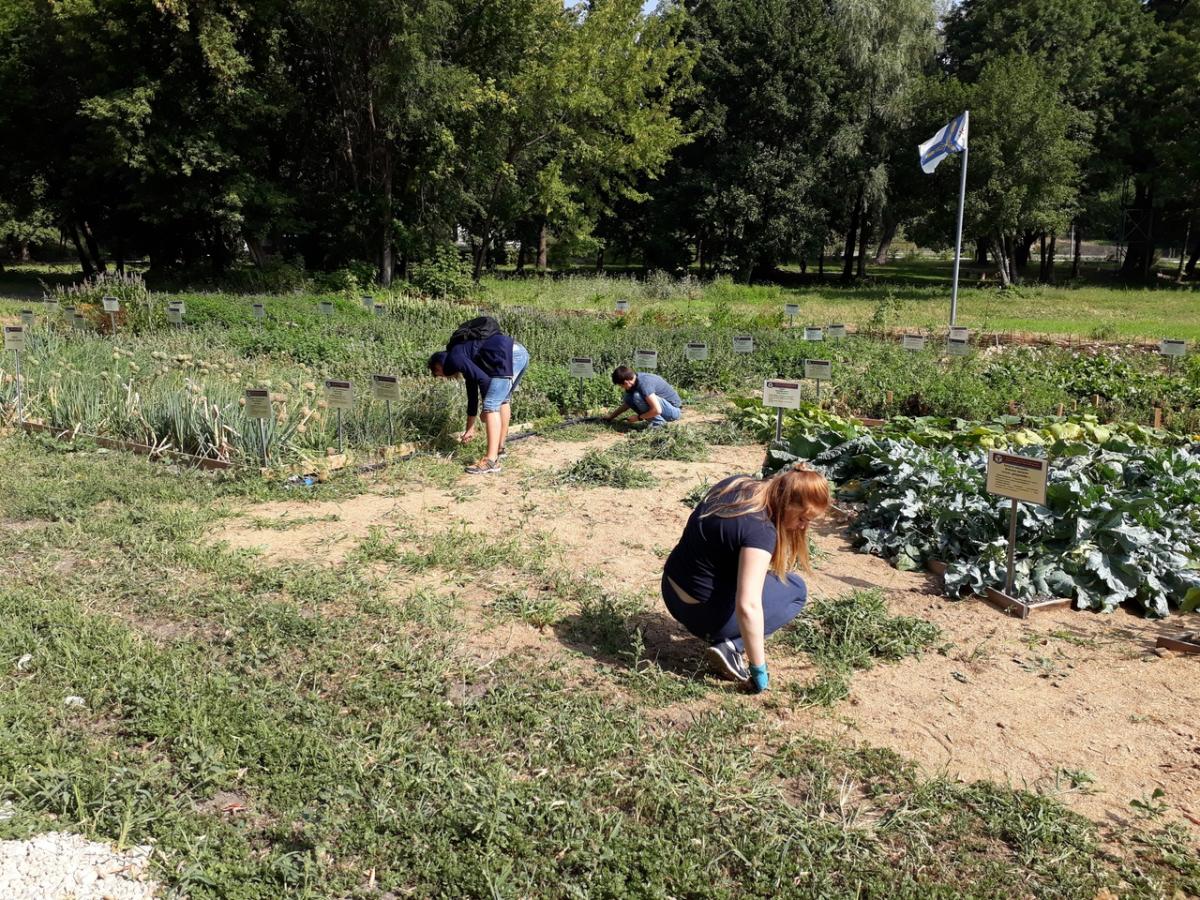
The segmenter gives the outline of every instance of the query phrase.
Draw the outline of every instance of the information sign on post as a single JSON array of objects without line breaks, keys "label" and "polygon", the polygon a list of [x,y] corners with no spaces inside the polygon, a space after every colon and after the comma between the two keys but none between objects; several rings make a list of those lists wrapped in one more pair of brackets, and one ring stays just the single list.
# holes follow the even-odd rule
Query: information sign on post
[{"label": "information sign on post", "polygon": [[709,357],[709,349],[707,344],[703,342],[689,342],[685,348],[685,358],[691,361],[706,361]]},{"label": "information sign on post", "polygon": [[819,381],[832,381],[832,362],[824,360],[816,360],[806,359],[804,362],[804,378],[811,380]]},{"label": "information sign on post", "polygon": [[658,363],[658,353],[656,350],[640,349],[636,349],[634,355],[635,368],[638,370],[651,371],[656,371]]},{"label": "information sign on post", "polygon": [[817,326],[810,326],[805,328],[804,337],[805,341],[824,341],[824,332],[822,328]]},{"label": "information sign on post", "polygon": [[258,421],[262,462],[265,468],[268,460],[266,430],[266,422],[271,419],[273,414],[270,391],[262,388],[251,388],[245,390],[244,399],[244,407],[247,418]]},{"label": "information sign on post", "polygon": [[795,303],[787,303],[785,306],[785,314],[789,319],[793,319],[799,314],[800,308],[799,304]]},{"label": "information sign on post", "polygon": [[569,364],[569,369],[571,377],[583,379],[595,377],[593,361],[593,357],[571,357]]},{"label": "information sign on post", "polygon": [[169,323],[182,326],[186,307],[182,301],[175,301],[168,304],[167,311],[167,318]]},{"label": "information sign on post", "polygon": [[45,308],[47,314],[55,313],[59,311],[60,305],[58,300],[53,298],[48,298],[43,301]]},{"label": "information sign on post", "polygon": [[6,325],[4,328],[4,350],[18,353],[26,351],[26,334],[24,325]]},{"label": "information sign on post", "polygon": [[256,320],[261,321],[265,320],[266,316],[266,309],[264,303],[253,303],[253,315]]},{"label": "information sign on post", "polygon": [[368,295],[364,295],[360,298],[364,309],[368,312],[373,312],[375,305],[375,300],[373,296]]},{"label": "information sign on post", "polygon": [[398,377],[394,375],[375,374],[371,375],[372,395],[374,399],[383,401],[385,404],[389,435],[389,446],[394,446],[395,442],[394,425],[392,414],[392,403],[400,401],[400,387]]},{"label": "information sign on post", "polygon": [[775,443],[782,443],[783,409],[799,409],[801,402],[801,383],[796,381],[789,381],[777,379],[769,379],[764,382],[763,399],[763,405],[767,407],[773,407],[777,409],[775,433]]},{"label": "information sign on post", "polygon": [[21,323],[27,327],[32,327],[35,322],[35,314],[33,310],[29,309],[22,309],[20,312]]},{"label": "information sign on post", "polygon": [[969,340],[965,339],[957,339],[953,337],[948,339],[947,346],[949,355],[954,356],[968,356],[970,353],[970,347]]},{"label": "information sign on post", "polygon": [[337,427],[339,447],[339,451],[344,451],[343,411],[353,410],[353,387],[350,381],[326,379],[324,383],[324,398],[329,408],[337,411]]},{"label": "information sign on post", "polygon": [[319,305],[319,310],[322,316],[331,317],[334,311],[334,304],[329,301],[321,301]]},{"label": "information sign on post", "polygon": [[968,328],[961,326],[951,326],[949,330],[949,334],[948,336],[950,340],[965,341],[969,341],[970,333]]},{"label": "information sign on post", "polygon": [[630,303],[628,299],[617,299],[614,307],[616,312],[621,313],[628,312]]},{"label": "information sign on post", "polygon": [[733,351],[737,353],[747,354],[755,352],[754,339],[752,335],[735,335],[733,338]]},{"label": "information sign on post", "polygon": [[826,332],[829,339],[834,340],[840,340],[845,338],[847,334],[847,330],[845,324],[832,324],[827,327]]},{"label": "information sign on post", "polygon": [[902,348],[909,351],[924,351],[926,344],[926,338],[922,335],[904,335],[902,338]]},{"label": "information sign on post", "polygon": [[1179,357],[1186,356],[1188,348],[1187,341],[1174,339],[1163,339],[1160,343],[1159,351],[1161,355],[1169,357]]},{"label": "information sign on post", "polygon": [[1005,590],[1001,593],[989,588],[985,590],[986,598],[1008,610],[1019,610],[1022,618],[1026,618],[1033,609],[1070,604],[1070,600],[1059,598],[1048,601],[1025,603],[1013,597],[1017,528],[1017,510],[1019,502],[1045,505],[1049,461],[1001,451],[988,451],[986,489],[990,493],[1011,499]]},{"label": "information sign on post", "polygon": [[380,318],[385,316],[387,311],[387,307],[382,304],[378,304],[374,306],[374,310],[376,318]]},{"label": "information sign on post", "polygon": [[103,309],[109,316],[110,324],[112,333],[115,337],[117,331],[116,314],[120,311],[120,304],[118,298],[110,296],[101,297]]}]

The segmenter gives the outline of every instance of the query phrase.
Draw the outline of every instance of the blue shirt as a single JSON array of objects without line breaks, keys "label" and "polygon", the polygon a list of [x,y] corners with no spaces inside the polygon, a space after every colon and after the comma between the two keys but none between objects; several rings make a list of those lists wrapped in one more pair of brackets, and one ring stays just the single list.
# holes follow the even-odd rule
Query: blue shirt
[{"label": "blue shirt", "polygon": [[624,394],[624,405],[631,408],[635,405],[631,402],[635,396],[639,396],[648,403],[648,395],[655,395],[665,400],[673,406],[678,407],[682,405],[681,398],[672,386],[661,377],[653,373],[636,373],[636,379],[633,388]]},{"label": "blue shirt", "polygon": [[664,569],[666,575],[700,604],[728,602],[736,596],[741,549],[749,547],[774,553],[778,531],[763,511],[727,517],[710,514],[715,505],[724,505],[738,496],[736,492],[725,494],[714,502],[713,498],[734,480],[746,476],[733,476],[718,483],[692,512],[679,542],[668,557]]},{"label": "blue shirt", "polygon": [[446,375],[463,374],[467,390],[467,415],[477,416],[481,392],[485,396],[493,377],[513,378],[513,337],[499,333],[483,340],[466,341],[449,349],[442,370]]}]

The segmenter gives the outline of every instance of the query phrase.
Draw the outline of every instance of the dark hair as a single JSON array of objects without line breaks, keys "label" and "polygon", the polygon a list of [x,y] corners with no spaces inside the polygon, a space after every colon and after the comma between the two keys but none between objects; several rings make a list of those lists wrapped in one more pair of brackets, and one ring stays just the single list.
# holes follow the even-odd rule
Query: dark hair
[{"label": "dark hair", "polygon": [[446,351],[436,351],[429,357],[427,365],[430,372],[433,373],[435,366],[440,366],[444,368],[445,362],[448,355]]},{"label": "dark hair", "polygon": [[612,374],[612,381],[614,385],[618,385],[630,379],[636,378],[636,372],[628,366],[622,365],[616,368]]}]

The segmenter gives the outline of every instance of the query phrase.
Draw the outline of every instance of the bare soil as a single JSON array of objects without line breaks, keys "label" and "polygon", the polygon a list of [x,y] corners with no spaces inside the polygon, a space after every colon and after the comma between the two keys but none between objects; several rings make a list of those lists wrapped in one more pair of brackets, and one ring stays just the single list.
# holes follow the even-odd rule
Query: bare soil
[{"label": "bare soil", "polygon": [[[922,617],[942,628],[944,644],[938,651],[854,674],[850,698],[828,710],[793,708],[778,689],[766,698],[745,697],[746,703],[764,703],[780,728],[843,737],[895,750],[929,772],[967,780],[983,779],[1056,795],[1075,810],[1112,827],[1135,817],[1130,802],[1163,788],[1170,816],[1200,832],[1200,658],[1154,652],[1156,636],[1197,629],[1197,616],[1156,622],[1122,612],[1107,615],[1063,610],[1040,613],[1023,623],[977,601],[948,601],[933,575],[899,572],[882,560],[854,551],[842,524],[829,521],[815,537],[824,555],[808,584],[813,602],[863,588],[881,588],[893,613]],[[732,473],[753,471],[762,462],[761,446],[714,447],[704,463],[644,462],[656,479],[652,488],[633,490],[555,486],[552,473],[590,449],[624,439],[607,433],[585,443],[535,438],[513,444],[503,474],[467,477],[451,488],[391,484],[384,473],[373,491],[346,501],[257,504],[214,537],[238,548],[254,548],[273,561],[305,559],[335,564],[376,529],[429,533],[460,526],[499,537],[517,532],[550,538],[555,563],[577,574],[594,573],[606,589],[643,597],[647,611],[640,619],[648,656],[676,672],[698,668],[700,644],[679,628],[657,600],[663,560],[691,513],[680,499],[704,478],[711,484]],[[466,616],[466,650],[482,663],[515,651],[561,654],[574,667],[601,665],[566,648],[557,630]],[[777,652],[771,658],[773,685],[809,680],[814,671],[806,656]],[[686,721],[713,701],[709,697],[654,712],[663,722]],[[255,527],[248,519],[330,518],[282,531]],[[485,579],[468,598],[472,610],[486,607],[499,579]]]}]

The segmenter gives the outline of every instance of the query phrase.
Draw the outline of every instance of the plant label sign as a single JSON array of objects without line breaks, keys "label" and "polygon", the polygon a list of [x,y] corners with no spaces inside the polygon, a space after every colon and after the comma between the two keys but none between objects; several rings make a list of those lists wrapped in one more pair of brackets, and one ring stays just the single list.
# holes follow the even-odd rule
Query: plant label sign
[{"label": "plant label sign", "polygon": [[1164,356],[1175,357],[1187,356],[1187,344],[1186,340],[1165,339],[1160,342],[1160,354]]},{"label": "plant label sign", "polygon": [[266,312],[265,305],[261,303],[255,303],[253,306],[253,315],[255,319],[261,321],[266,318]]},{"label": "plant label sign", "polygon": [[902,338],[902,348],[909,351],[924,351],[926,344],[926,338],[922,335],[904,335]]},{"label": "plant label sign", "polygon": [[76,315],[76,307],[73,305],[63,306],[63,312],[69,321],[73,321]]},{"label": "plant label sign", "polygon": [[707,344],[703,342],[689,342],[685,348],[685,358],[691,361],[706,361],[709,357],[709,349]]},{"label": "plant label sign", "polygon": [[384,317],[387,311],[387,307],[381,304],[374,306],[374,311],[377,318]]},{"label": "plant label sign", "polygon": [[373,311],[376,302],[372,296],[365,295],[360,298],[364,309],[369,312]]},{"label": "plant label sign", "polygon": [[948,336],[951,341],[968,341],[970,336],[970,332],[968,328],[960,326],[951,326],[949,330],[949,334]]},{"label": "plant label sign", "polygon": [[968,340],[964,339],[957,339],[953,337],[948,339],[947,347],[950,356],[968,356],[970,353],[970,345]]},{"label": "plant label sign", "polygon": [[324,398],[330,409],[339,410],[352,410],[354,405],[353,398],[353,387],[351,382],[327,379],[324,383]]},{"label": "plant label sign", "polygon": [[634,355],[635,368],[638,370],[651,371],[656,371],[658,363],[658,354],[657,350],[636,349]]},{"label": "plant label sign", "polygon": [[33,327],[35,320],[35,315],[32,309],[22,309],[20,312],[20,317],[22,324],[28,327]]},{"label": "plant label sign", "polygon": [[801,382],[769,379],[764,382],[763,399],[763,406],[785,409],[799,409],[801,404]]},{"label": "plant label sign", "polygon": [[25,326],[21,325],[6,325],[4,328],[4,351],[22,352],[26,349],[25,330]]},{"label": "plant label sign", "polygon": [[845,338],[847,334],[846,326],[843,324],[830,324],[826,330],[827,336],[831,339],[841,340]]},{"label": "plant label sign", "polygon": [[397,376],[380,374],[371,375],[372,383],[372,394],[374,399],[381,401],[399,402],[401,398],[399,380]]},{"label": "plant label sign", "polygon": [[592,357],[571,357],[569,364],[569,370],[571,377],[580,378],[592,378],[595,376]]},{"label": "plant label sign", "polygon": [[245,394],[245,413],[248,418],[260,420],[269,419],[273,416],[270,394],[268,389],[246,389]]},{"label": "plant label sign", "polygon": [[740,353],[746,354],[754,352],[754,339],[752,335],[735,335],[733,338],[733,352]]},{"label": "plant label sign", "polygon": [[47,298],[44,303],[47,313],[53,313],[59,311],[59,300]]},{"label": "plant label sign", "polygon": [[184,315],[186,310],[184,303],[180,301],[176,301],[169,304],[167,308],[167,318],[169,323],[178,325],[183,324]]},{"label": "plant label sign", "polygon": [[102,298],[102,304],[104,312],[109,313],[115,313],[120,311],[120,303],[118,298],[110,296],[106,296]]},{"label": "plant label sign", "polygon": [[805,341],[824,341],[824,332],[821,327],[811,326],[805,328],[804,337]]},{"label": "plant label sign", "polygon": [[794,319],[799,314],[800,308],[799,304],[793,303],[787,303],[785,306],[785,315],[790,318]]},{"label": "plant label sign", "polygon": [[804,378],[819,381],[832,381],[832,362],[824,360],[814,360],[806,359],[804,362]]},{"label": "plant label sign", "polygon": [[988,492],[1024,502],[1045,505],[1048,465],[1047,460],[1028,457],[1000,451],[991,451],[988,455],[986,488]]},{"label": "plant label sign", "polygon": [[619,299],[615,301],[615,312],[622,313],[629,311],[629,300],[625,299]]}]

